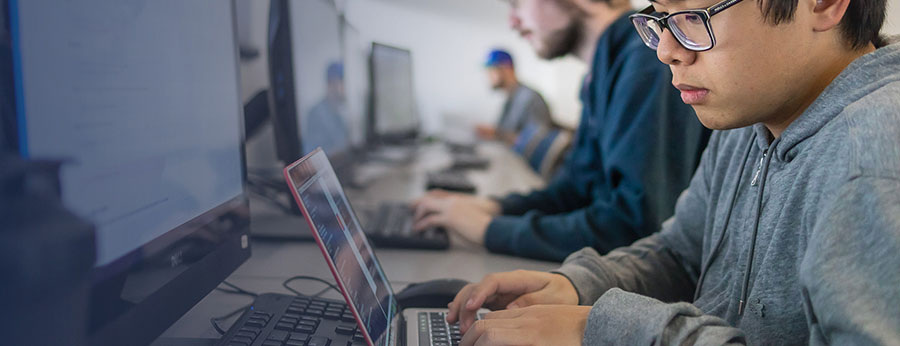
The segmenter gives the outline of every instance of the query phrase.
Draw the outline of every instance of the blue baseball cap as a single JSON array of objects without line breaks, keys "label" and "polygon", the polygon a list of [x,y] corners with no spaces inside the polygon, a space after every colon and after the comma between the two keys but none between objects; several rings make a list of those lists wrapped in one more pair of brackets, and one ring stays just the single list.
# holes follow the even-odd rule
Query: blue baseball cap
[{"label": "blue baseball cap", "polygon": [[512,67],[514,65],[512,57],[509,53],[504,50],[500,49],[493,49],[489,54],[485,66],[487,67],[508,66]]},{"label": "blue baseball cap", "polygon": [[344,67],[342,63],[338,62],[332,62],[327,68],[326,77],[328,81],[343,80],[344,76]]}]

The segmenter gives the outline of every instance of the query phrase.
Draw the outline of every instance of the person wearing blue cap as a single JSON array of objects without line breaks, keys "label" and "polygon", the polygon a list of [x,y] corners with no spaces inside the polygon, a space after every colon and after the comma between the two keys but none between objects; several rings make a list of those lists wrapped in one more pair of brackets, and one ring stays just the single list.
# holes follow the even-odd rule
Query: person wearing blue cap
[{"label": "person wearing blue cap", "polygon": [[301,127],[303,131],[302,138],[304,150],[320,147],[327,153],[331,154],[344,150],[350,145],[349,132],[345,122],[346,108],[346,101],[344,85],[344,71],[343,64],[339,62],[334,62],[329,64],[326,70],[326,95],[309,111],[305,124]]},{"label": "person wearing blue cap", "polygon": [[655,53],[647,49],[628,17],[633,12],[627,0],[511,0],[510,24],[534,49],[539,56],[548,60],[570,55],[584,62],[590,69],[583,82],[581,92],[583,111],[571,151],[556,177],[543,188],[523,194],[513,194],[494,199],[435,191],[416,201],[417,230],[439,225],[493,252],[558,261],[584,247],[591,247],[603,254],[659,231],[659,225],[673,214],[678,196],[689,184],[710,134],[673,86],[670,69],[658,60]]},{"label": "person wearing blue cap", "polygon": [[498,139],[510,144],[515,141],[520,131],[528,124],[535,124],[539,126],[549,127],[553,126],[550,111],[542,96],[535,90],[521,83],[517,77],[512,56],[506,51],[499,49],[490,51],[485,65],[487,70],[492,89],[503,91],[507,97],[502,113],[496,125],[481,124],[476,126],[476,133],[483,139]]}]

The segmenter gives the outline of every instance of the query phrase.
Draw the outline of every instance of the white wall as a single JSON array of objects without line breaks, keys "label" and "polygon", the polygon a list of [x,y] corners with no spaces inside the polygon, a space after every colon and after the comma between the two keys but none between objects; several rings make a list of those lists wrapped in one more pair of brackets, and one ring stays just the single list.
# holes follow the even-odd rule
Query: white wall
[{"label": "white wall", "polygon": [[887,18],[883,28],[882,33],[886,35],[900,35],[900,1],[896,0],[887,0]]},{"label": "white wall", "polygon": [[550,63],[539,60],[528,45],[508,28],[506,15],[478,19],[450,14],[443,15],[437,12],[388,0],[351,0],[346,3],[346,17],[368,39],[411,49],[413,56],[415,85],[426,131],[434,133],[443,131],[447,127],[463,127],[479,122],[493,122],[499,114],[503,99],[501,94],[490,89],[483,66],[487,52],[494,47],[504,47],[513,53],[521,80],[542,92],[550,105],[557,121],[572,126],[576,124],[581,109],[577,98],[581,79],[585,71],[581,64],[569,58]]}]

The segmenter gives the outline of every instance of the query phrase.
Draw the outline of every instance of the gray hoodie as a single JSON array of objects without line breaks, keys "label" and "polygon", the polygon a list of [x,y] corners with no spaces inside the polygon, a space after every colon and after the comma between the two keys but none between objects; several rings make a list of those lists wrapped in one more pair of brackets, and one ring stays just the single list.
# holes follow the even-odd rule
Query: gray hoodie
[{"label": "gray hoodie", "polygon": [[590,248],[571,255],[558,271],[574,283],[582,304],[593,304],[582,343],[586,345],[668,345],[751,344],[758,345],[839,344],[900,344],[900,44],[893,44],[857,59],[839,75],[815,102],[775,140],[762,125],[714,133],[688,189],[679,198],[674,216],[664,223],[660,232],[602,257]]}]

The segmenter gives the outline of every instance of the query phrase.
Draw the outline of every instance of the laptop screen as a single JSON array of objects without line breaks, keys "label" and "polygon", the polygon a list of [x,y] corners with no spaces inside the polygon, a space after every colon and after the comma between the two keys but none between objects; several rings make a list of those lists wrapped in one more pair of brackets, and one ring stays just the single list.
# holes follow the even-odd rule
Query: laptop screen
[{"label": "laptop screen", "polygon": [[315,233],[316,239],[347,301],[368,337],[376,345],[386,345],[390,337],[388,330],[391,320],[396,312],[396,306],[389,283],[348,201],[333,169],[322,149],[317,149],[303,159],[285,168],[285,176],[304,215]]}]

